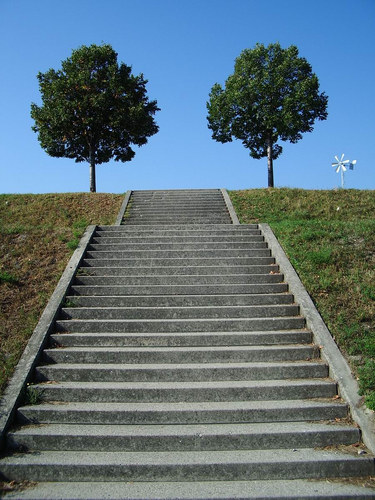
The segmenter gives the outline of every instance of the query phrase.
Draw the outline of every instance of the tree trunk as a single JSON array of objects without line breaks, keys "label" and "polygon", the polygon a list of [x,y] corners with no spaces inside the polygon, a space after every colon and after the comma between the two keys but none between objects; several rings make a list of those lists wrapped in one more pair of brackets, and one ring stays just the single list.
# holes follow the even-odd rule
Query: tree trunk
[{"label": "tree trunk", "polygon": [[269,188],[274,187],[273,163],[272,152],[272,138],[270,133],[267,139],[267,151],[268,171],[268,186]]},{"label": "tree trunk", "polygon": [[90,192],[96,192],[96,182],[95,163],[95,155],[93,150],[91,150],[90,153]]}]

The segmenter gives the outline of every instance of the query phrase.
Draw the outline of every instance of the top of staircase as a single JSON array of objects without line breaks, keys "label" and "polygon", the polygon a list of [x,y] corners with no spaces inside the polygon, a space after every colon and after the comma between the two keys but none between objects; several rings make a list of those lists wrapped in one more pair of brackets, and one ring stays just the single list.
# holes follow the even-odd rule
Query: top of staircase
[{"label": "top of staircase", "polygon": [[221,189],[194,189],[190,190],[180,189],[174,190],[137,190],[128,192],[116,225],[158,225],[162,223],[171,225],[182,224],[229,224],[238,223],[235,215],[228,200],[226,191]]}]

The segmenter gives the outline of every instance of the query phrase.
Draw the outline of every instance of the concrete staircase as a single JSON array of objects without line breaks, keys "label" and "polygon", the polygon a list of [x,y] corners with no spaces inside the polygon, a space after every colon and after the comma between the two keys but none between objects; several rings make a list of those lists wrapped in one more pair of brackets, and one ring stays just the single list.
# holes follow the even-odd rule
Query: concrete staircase
[{"label": "concrete staircase", "polygon": [[98,227],[84,257],[35,376],[35,383],[29,386],[29,403],[18,409],[16,427],[7,434],[8,450],[17,451],[0,461],[0,472],[6,480],[42,482],[37,486],[9,498],[143,498],[152,499],[374,498],[374,492],[344,478],[374,476],[374,461],[370,454],[359,455],[360,430],[349,422],[347,405],[338,397],[336,383],[328,377],[328,368],[319,356],[319,348],[312,343],[312,337],[257,225],[233,225],[220,190],[165,192],[134,191],[121,226]]}]

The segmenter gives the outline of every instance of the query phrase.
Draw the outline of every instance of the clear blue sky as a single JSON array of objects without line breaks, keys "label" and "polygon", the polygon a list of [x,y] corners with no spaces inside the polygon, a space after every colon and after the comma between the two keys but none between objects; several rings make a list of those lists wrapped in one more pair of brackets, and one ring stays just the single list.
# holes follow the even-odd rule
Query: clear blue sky
[{"label": "clear blue sky", "polygon": [[345,158],[358,160],[356,168],[345,175],[346,188],[375,189],[374,147],[375,15],[375,0],[63,0],[0,0],[0,193],[88,192],[89,170],[86,164],[48,156],[41,148],[31,127],[30,103],[41,103],[36,75],[51,68],[58,69],[62,61],[71,55],[71,50],[83,45],[110,43],[118,53],[119,60],[131,65],[135,74],[143,73],[148,82],[148,97],[157,100],[161,111],[155,116],[161,130],[137,151],[133,161],[125,163],[110,162],[97,167],[97,189],[101,192],[121,193],[129,189],[159,189],[220,187],[235,189],[266,187],[267,183],[266,159],[253,160],[239,141],[223,144],[213,141],[206,120],[206,100],[214,82],[223,84],[233,69],[235,59],[243,49],[252,47],[258,42],[266,45],[278,41],[284,47],[294,44],[309,62],[320,81],[320,89],[329,96],[328,120],[316,123],[313,132],[306,134],[298,144],[285,143],[282,156],[274,163],[276,186],[312,189],[333,189],[341,183],[331,164],[335,155],[345,153]]}]

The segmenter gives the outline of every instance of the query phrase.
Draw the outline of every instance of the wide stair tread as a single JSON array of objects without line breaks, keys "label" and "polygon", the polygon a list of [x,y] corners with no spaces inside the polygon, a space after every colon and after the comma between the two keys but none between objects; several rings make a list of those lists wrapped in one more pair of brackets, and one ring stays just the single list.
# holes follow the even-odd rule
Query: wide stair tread
[{"label": "wide stair tread", "polygon": [[335,425],[328,426],[324,424],[309,422],[279,422],[275,423],[243,423],[199,424],[171,425],[115,425],[51,424],[43,426],[28,426],[9,434],[8,438],[9,446],[15,448],[22,446],[30,450],[58,450],[62,448],[67,450],[108,451],[136,451],[140,449],[151,452],[156,451],[179,451],[183,450],[194,451],[217,450],[257,450],[265,448],[271,449],[321,447],[337,444],[351,444],[359,442],[360,434],[358,428]]},{"label": "wide stair tread", "polygon": [[17,498],[28,500],[62,500],[83,499],[100,500],[107,498],[118,500],[177,500],[236,500],[310,500],[314,499],[325,500],[365,500],[374,498],[374,490],[346,483],[341,483],[337,481],[296,479],[290,480],[282,480],[222,481],[201,481],[187,482],[183,481],[149,482],[96,481],[94,486],[92,482],[48,482],[40,483],[32,488],[21,492],[17,492]]},{"label": "wide stair tread", "polygon": [[151,405],[144,402],[67,402],[59,404],[47,403],[22,407],[18,409],[18,422],[29,424],[47,424],[51,423],[80,424],[109,424],[113,425],[122,424],[159,424],[246,423],[260,423],[291,422],[326,420],[333,422],[339,422],[346,419],[348,415],[347,405],[339,400],[323,399],[306,399],[302,400],[288,399],[280,400],[244,401],[166,402],[156,402]]},{"label": "wide stair tread", "polygon": [[375,471],[372,457],[357,458],[343,453],[300,448],[295,450],[275,449],[260,450],[192,451],[135,452],[43,451],[36,453],[9,456],[4,459],[2,467],[6,475],[12,471],[17,480],[23,480],[26,471],[32,481],[49,480],[82,481],[93,480],[150,481],[239,480],[320,478],[325,477],[326,470],[330,471],[331,477],[349,477],[365,472],[368,476]]}]

